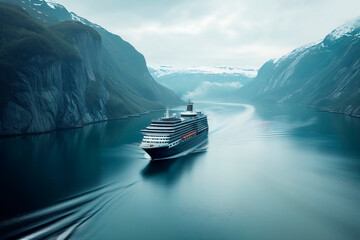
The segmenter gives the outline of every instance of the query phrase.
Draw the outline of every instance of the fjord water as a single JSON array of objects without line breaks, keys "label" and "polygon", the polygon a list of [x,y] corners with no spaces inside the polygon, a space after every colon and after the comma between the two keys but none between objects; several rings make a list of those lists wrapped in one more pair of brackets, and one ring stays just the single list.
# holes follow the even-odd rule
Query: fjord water
[{"label": "fjord water", "polygon": [[[210,131],[208,144],[189,155],[178,159],[151,162],[139,147],[142,136],[140,132],[154,118],[162,116],[162,112],[155,112],[137,117],[94,124],[78,129],[64,130],[44,134],[0,139],[1,224],[0,229],[3,237],[41,237],[56,236],[77,239],[325,239],[360,239],[360,119],[337,114],[316,111],[308,108],[283,105],[254,105],[212,102],[195,102],[196,109],[208,113]],[[179,112],[183,107],[171,110]]]}]

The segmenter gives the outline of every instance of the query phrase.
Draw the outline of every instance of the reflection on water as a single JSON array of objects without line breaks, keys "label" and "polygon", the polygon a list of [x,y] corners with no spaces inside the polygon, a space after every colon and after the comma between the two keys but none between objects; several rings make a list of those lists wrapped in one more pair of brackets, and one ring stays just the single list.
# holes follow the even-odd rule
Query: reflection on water
[{"label": "reflection on water", "polygon": [[[46,134],[0,139],[0,187],[3,195],[0,201],[0,234],[2,238],[35,237],[54,237],[77,239],[273,239],[359,239],[360,229],[360,119],[288,105],[251,105],[231,103],[203,102],[194,105],[208,114],[210,131],[208,144],[196,152],[181,158],[162,161],[150,161],[139,146],[142,137],[140,130],[161,113],[154,113],[139,117],[90,125],[80,129],[64,130]],[[182,111],[182,107],[172,111]]]},{"label": "reflection on water", "polygon": [[206,154],[205,150],[194,153],[192,153],[186,156],[180,158],[164,160],[160,161],[150,161],[147,165],[141,172],[142,175],[145,180],[149,180],[160,183],[166,185],[172,185],[176,183],[180,178],[184,174],[192,169],[193,165],[196,164],[197,159],[201,158],[203,154]]},{"label": "reflection on water", "polygon": [[116,121],[106,122],[90,125],[80,129],[63,130],[55,132],[43,134],[0,139],[0,185],[3,194],[8,197],[0,199],[0,220],[15,215],[55,203],[58,199],[107,183],[124,171],[128,171],[129,166],[136,164],[131,157],[137,153],[126,148],[129,143],[140,142],[141,134],[137,129],[142,128],[145,121],[150,121],[152,115],[146,115],[142,119],[138,118]]}]

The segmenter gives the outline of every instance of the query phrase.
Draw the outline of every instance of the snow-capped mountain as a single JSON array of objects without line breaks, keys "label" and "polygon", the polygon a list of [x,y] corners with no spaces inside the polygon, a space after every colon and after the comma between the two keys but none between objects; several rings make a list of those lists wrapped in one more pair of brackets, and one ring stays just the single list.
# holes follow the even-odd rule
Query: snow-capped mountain
[{"label": "snow-capped mountain", "polygon": [[320,108],[326,110],[344,113],[355,116],[360,116],[360,18],[335,29],[330,33],[321,41],[306,45],[296,49],[290,53],[278,59],[273,59],[265,63],[260,69],[256,78],[244,88],[239,90],[239,95],[243,98],[261,100],[274,101],[282,103],[295,103]]},{"label": "snow-capped mountain", "polygon": [[[333,41],[343,37],[350,36],[351,36],[354,31],[360,27],[360,18],[358,18],[339,27],[335,29],[329,34],[327,36],[328,39]],[[358,33],[357,37],[359,37],[360,36]]]},{"label": "snow-capped mountain", "polygon": [[165,86],[173,90],[184,99],[212,98],[228,96],[252,80],[257,75],[257,68],[248,67],[242,68],[238,67],[220,66],[211,67],[207,66],[199,67],[179,67],[160,65],[154,65],[154,64],[149,67],[150,72],[156,80]]},{"label": "snow-capped mountain", "polygon": [[63,7],[63,6],[53,1],[49,0],[44,0],[45,3],[50,7],[54,9]]},{"label": "snow-capped mountain", "polygon": [[246,67],[240,68],[240,67],[218,66],[208,66],[186,67],[179,67],[160,65],[156,65],[155,64],[148,66],[153,70],[153,74],[157,77],[162,77],[167,75],[183,73],[202,74],[214,74],[219,75],[224,74],[244,76],[251,78],[255,77],[257,74],[258,69],[253,67]]},{"label": "snow-capped mountain", "polygon": [[36,0],[0,0],[0,50],[0,80],[1,84],[0,93],[0,135],[20,134],[51,131],[59,128],[78,127],[88,123],[131,115],[155,109],[162,109],[166,106],[178,105],[184,103],[175,93],[159,84],[151,76],[147,68],[144,56],[131,45],[120,37],[89,21],[69,11],[63,6],[52,1]]}]

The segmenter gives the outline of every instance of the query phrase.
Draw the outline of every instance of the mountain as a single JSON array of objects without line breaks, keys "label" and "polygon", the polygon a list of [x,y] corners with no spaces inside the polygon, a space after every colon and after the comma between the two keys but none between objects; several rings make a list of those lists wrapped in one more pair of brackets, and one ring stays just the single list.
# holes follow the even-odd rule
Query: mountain
[{"label": "mountain", "polygon": [[276,60],[271,60],[265,63],[259,70],[257,77],[250,83],[243,88],[239,90],[238,94],[243,99],[262,101],[269,101],[281,103],[289,103],[305,105],[328,111],[342,113],[353,116],[360,117],[360,18],[347,24],[341,26],[335,29],[320,42],[303,46]]},{"label": "mountain", "polygon": [[253,68],[220,67],[197,67],[177,68],[172,66],[154,65],[149,67],[150,72],[156,81],[173,90],[184,99],[215,98],[222,98],[231,94],[252,80],[257,75],[257,70]]},{"label": "mountain", "polygon": [[59,128],[78,127],[93,122],[122,117],[168,106],[183,104],[182,100],[172,91],[157,83],[152,77],[148,71],[144,57],[132,46],[118,36],[107,31],[101,27],[67,11],[62,5],[51,2],[39,0],[0,0],[0,135],[8,135],[51,131]]}]

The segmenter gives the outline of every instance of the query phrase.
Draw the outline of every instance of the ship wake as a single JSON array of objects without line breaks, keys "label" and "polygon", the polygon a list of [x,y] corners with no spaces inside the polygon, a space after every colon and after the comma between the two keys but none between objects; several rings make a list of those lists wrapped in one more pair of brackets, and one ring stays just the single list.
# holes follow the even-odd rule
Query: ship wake
[{"label": "ship wake", "polygon": [[73,234],[76,229],[112,203],[130,193],[135,182],[126,185],[114,183],[106,185],[81,194],[63,200],[57,204],[22,216],[10,219],[0,223],[0,227],[1,239],[42,239],[46,238],[57,239],[67,239]]}]

